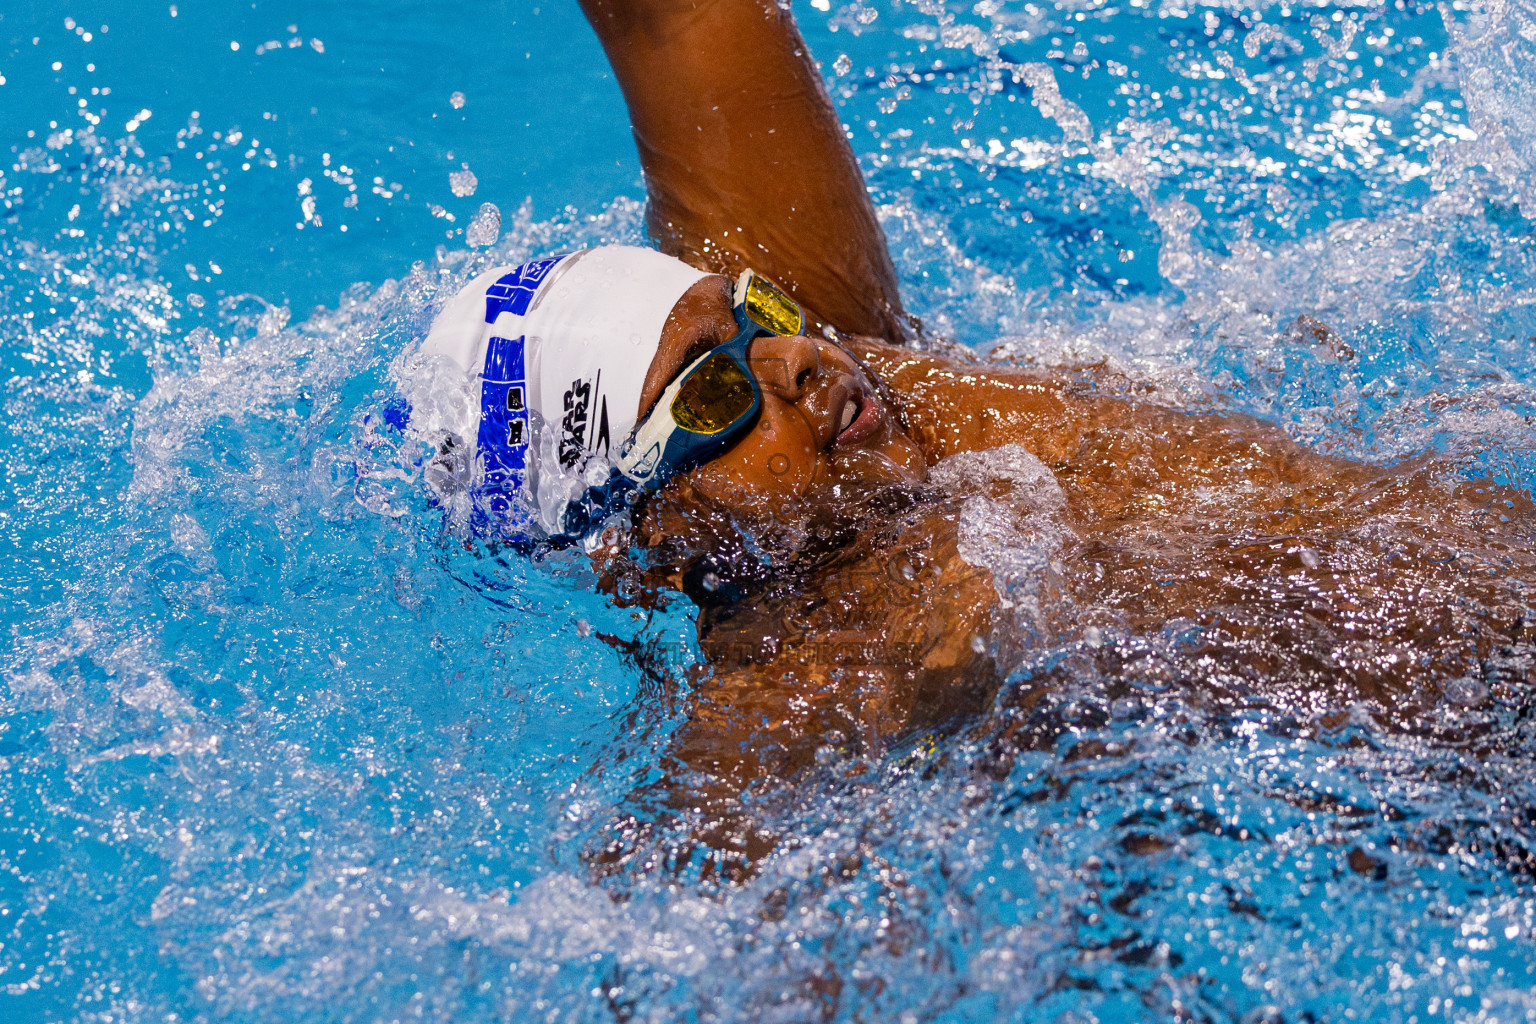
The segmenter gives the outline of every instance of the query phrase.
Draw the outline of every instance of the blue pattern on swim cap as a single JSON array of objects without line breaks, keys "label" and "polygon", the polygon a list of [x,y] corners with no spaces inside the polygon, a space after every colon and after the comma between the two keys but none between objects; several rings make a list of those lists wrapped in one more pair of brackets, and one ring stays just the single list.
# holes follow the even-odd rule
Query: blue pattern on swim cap
[{"label": "blue pattern on swim cap", "polygon": [[516,540],[528,540],[532,519],[519,499],[526,477],[531,441],[525,366],[525,338],[521,336],[514,339],[495,337],[490,338],[482,371],[481,414],[476,447],[484,468],[483,482],[480,488],[491,531]]},{"label": "blue pattern on swim cap", "polygon": [[502,311],[509,311],[519,316],[525,315],[539,287],[552,269],[569,254],[561,254],[518,266],[487,289],[485,322],[493,325]]},{"label": "blue pattern on swim cap", "polygon": [[[476,531],[519,543],[533,542],[541,533],[522,499],[531,457],[532,429],[529,413],[525,360],[526,338],[521,336],[515,338],[493,337],[488,340],[481,372],[481,412],[476,449],[485,473],[477,494],[481,498],[473,518]],[[562,253],[516,266],[485,290],[485,323],[492,326],[504,311],[524,317],[553,268],[571,254]]]}]

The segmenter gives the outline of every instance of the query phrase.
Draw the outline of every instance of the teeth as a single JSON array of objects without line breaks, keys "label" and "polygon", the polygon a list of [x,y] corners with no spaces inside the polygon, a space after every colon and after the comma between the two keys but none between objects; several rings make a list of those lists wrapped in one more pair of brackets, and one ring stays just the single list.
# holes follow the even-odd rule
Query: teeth
[{"label": "teeth", "polygon": [[842,412],[841,421],[839,432],[846,430],[853,421],[857,414],[858,410],[858,406],[856,402],[850,399],[847,402]]}]

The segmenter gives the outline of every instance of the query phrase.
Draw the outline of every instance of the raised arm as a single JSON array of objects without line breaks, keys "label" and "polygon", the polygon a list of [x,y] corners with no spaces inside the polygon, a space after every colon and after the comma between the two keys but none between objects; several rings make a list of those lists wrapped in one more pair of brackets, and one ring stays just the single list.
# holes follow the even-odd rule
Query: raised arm
[{"label": "raised arm", "polygon": [[778,281],[819,318],[840,331],[902,341],[908,330],[889,253],[860,171],[812,58],[788,11],[773,0],[579,0],[609,58],[627,102],[649,193],[648,227],[664,251],[710,271],[735,275],[748,265]]}]

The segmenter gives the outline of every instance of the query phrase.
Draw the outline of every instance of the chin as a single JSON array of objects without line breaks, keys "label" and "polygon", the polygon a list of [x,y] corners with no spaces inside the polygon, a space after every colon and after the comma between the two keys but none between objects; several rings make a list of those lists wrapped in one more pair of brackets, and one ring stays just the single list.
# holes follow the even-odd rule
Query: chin
[{"label": "chin", "polygon": [[824,473],[818,473],[818,483],[823,486],[830,485],[874,486],[881,485],[910,485],[922,483],[926,478],[926,464],[920,457],[916,460],[905,457],[907,452],[892,452],[881,449],[846,448],[833,450],[827,457]]},{"label": "chin", "polygon": [[898,464],[887,460],[884,472],[860,472],[855,478],[824,481],[795,499],[737,496],[732,501],[705,494],[686,479],[676,481],[645,503],[636,538],[645,552],[637,562],[654,585],[682,590],[702,608],[736,602],[794,580],[863,543],[878,544],[880,535],[902,521],[906,513],[932,499],[930,488],[891,468]]}]

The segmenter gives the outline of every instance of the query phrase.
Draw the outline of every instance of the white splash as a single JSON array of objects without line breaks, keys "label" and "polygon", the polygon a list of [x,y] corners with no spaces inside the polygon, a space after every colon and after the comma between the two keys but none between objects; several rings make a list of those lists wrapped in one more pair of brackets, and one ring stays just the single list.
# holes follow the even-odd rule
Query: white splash
[{"label": "white splash", "polygon": [[465,243],[477,247],[487,247],[495,244],[500,234],[501,216],[499,209],[494,203],[486,202],[481,205],[479,209],[465,229]]}]

